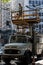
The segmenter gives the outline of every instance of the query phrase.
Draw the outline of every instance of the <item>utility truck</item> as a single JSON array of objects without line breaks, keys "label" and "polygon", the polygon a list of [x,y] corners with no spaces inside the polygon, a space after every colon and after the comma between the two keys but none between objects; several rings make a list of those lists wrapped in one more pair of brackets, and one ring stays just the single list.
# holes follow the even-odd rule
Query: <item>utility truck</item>
[{"label": "utility truck", "polygon": [[31,50],[32,50],[32,45],[29,41],[29,37],[30,38],[32,37],[25,35],[21,34],[23,35],[19,34],[14,34],[16,35],[11,35],[9,41],[9,43],[5,44],[3,49],[4,51],[3,55],[2,56],[3,61],[8,64],[11,60],[14,60],[16,64],[17,63],[21,63],[24,57],[25,50],[28,48]]}]

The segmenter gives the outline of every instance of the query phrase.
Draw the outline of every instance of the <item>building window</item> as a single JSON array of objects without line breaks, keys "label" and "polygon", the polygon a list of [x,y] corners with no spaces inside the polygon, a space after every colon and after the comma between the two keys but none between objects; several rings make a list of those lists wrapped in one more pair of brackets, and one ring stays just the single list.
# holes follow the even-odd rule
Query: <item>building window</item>
[{"label": "building window", "polygon": [[6,25],[9,26],[10,25],[10,21],[6,21]]},{"label": "building window", "polygon": [[[42,21],[40,22],[43,22],[43,19],[39,19]],[[43,25],[43,24],[42,24],[42,25]]]},{"label": "building window", "polygon": [[31,0],[29,0],[29,4],[31,4]]},{"label": "building window", "polygon": [[43,4],[43,0],[42,1],[42,6]]},{"label": "building window", "polygon": [[34,1],[29,0],[29,4],[33,4],[32,5],[34,4],[35,5]]},{"label": "building window", "polygon": [[43,30],[42,28],[42,32],[43,34]]},{"label": "building window", "polygon": [[43,17],[43,12],[42,15]]},{"label": "building window", "polygon": [[36,1],[32,0],[29,0],[29,4],[33,4],[36,5],[34,4],[39,5],[43,4],[43,0],[41,4],[41,0],[34,0]]},{"label": "building window", "polygon": [[41,33],[41,30],[39,28],[39,33]]},{"label": "building window", "polygon": [[41,30],[41,25],[39,25],[39,30]]},{"label": "building window", "polygon": [[37,0],[36,3],[37,5],[41,5],[41,1],[39,1]]},{"label": "building window", "polygon": [[41,23],[39,26],[39,33],[41,33]]},{"label": "building window", "polygon": [[38,1],[36,1],[36,4],[38,4]]},{"label": "building window", "polygon": [[36,28],[36,31],[39,32],[39,30],[40,29]]},{"label": "building window", "polygon": [[41,13],[39,13],[39,16],[41,16]]},{"label": "building window", "polygon": [[41,5],[41,1],[39,1],[39,5]]},{"label": "building window", "polygon": [[43,25],[42,23],[42,27],[43,29]]},{"label": "building window", "polygon": [[31,3],[33,6],[34,2],[34,1],[32,1]]},{"label": "building window", "polygon": [[38,25],[35,25],[35,28],[38,28]]}]

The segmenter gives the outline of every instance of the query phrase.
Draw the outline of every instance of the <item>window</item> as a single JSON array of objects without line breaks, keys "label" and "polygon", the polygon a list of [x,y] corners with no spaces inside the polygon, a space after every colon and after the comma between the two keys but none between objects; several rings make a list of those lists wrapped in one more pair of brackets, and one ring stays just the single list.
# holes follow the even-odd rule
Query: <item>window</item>
[{"label": "window", "polygon": [[29,4],[33,4],[31,5],[35,4],[33,0],[32,2],[31,0],[29,2]]},{"label": "window", "polygon": [[39,25],[39,31],[41,29],[41,25]]},{"label": "window", "polygon": [[17,41],[19,43],[26,43],[27,41],[26,42],[26,37],[24,36],[18,36]]},{"label": "window", "polygon": [[27,41],[27,40],[26,36],[12,36],[10,42],[13,43],[26,43]]},{"label": "window", "polygon": [[9,25],[9,21],[6,21],[6,25]]},{"label": "window", "polygon": [[31,1],[32,6],[34,3],[34,1]]},{"label": "window", "polygon": [[41,13],[39,13],[39,16],[41,16]]},{"label": "window", "polygon": [[38,4],[38,1],[36,1],[36,4]]},{"label": "window", "polygon": [[39,1],[39,5],[41,5],[41,1]]},{"label": "window", "polygon": [[41,1],[35,0],[34,3],[34,4],[39,5],[41,5]]},{"label": "window", "polygon": [[36,31],[39,32],[39,30],[40,29],[36,28]]},{"label": "window", "polygon": [[43,29],[43,25],[42,23],[42,27]]},{"label": "window", "polygon": [[10,43],[15,42],[16,42],[16,36],[12,36],[10,42]]},{"label": "window", "polygon": [[31,0],[29,0],[29,4],[31,4]]},{"label": "window", "polygon": [[34,26],[37,28],[38,28],[38,25]]},{"label": "window", "polygon": [[39,19],[41,20],[41,23],[43,23],[43,19]]},{"label": "window", "polygon": [[42,32],[43,34],[43,30],[42,28]]},{"label": "window", "polygon": [[35,42],[39,43],[39,37],[38,36],[36,37],[37,41]]},{"label": "window", "polygon": [[43,0],[42,1],[42,6],[43,4]]},{"label": "window", "polygon": [[41,33],[41,30],[39,28],[39,33]]},{"label": "window", "polygon": [[43,12],[42,15],[43,17]]}]

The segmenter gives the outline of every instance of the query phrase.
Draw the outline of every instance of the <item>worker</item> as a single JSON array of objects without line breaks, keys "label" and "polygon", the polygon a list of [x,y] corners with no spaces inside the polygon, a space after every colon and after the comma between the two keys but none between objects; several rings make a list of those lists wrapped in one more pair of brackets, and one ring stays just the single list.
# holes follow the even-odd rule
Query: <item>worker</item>
[{"label": "worker", "polygon": [[20,2],[19,5],[19,16],[22,16],[22,6]]}]

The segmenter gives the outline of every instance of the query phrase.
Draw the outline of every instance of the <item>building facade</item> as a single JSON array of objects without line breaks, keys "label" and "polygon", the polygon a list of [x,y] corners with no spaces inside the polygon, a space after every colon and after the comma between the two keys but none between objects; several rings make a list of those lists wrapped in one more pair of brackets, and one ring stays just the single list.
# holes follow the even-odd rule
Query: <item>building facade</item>
[{"label": "building facade", "polygon": [[[38,13],[39,13],[40,19],[40,23],[36,24],[35,27],[36,27],[35,30],[40,33],[43,33],[43,0],[28,0],[30,6],[33,6],[30,8],[34,8],[34,6],[40,9]],[[42,9],[41,10],[41,8],[42,8]]]},{"label": "building facade", "polygon": [[38,11],[40,18],[40,22],[39,23],[35,25],[35,29],[39,34],[39,38],[38,36],[39,40],[36,45],[36,47],[37,51],[35,51],[39,54],[41,54],[41,53],[43,49],[43,40],[42,42],[43,38],[43,0],[28,0],[29,4],[31,7],[31,8],[35,8],[35,6],[38,10],[39,7],[39,11]]},{"label": "building facade", "polygon": [[[28,10],[28,8],[26,8],[26,5],[30,6],[29,7],[34,9],[34,5],[33,7],[34,4],[37,8],[37,5],[42,8],[43,8],[43,0],[11,0],[11,3],[4,4],[3,5],[0,1],[1,5],[0,3],[0,7],[3,6],[1,7],[6,7],[11,8],[9,9],[16,11],[14,10],[18,10],[18,5],[20,2],[23,7],[23,10]],[[11,16],[10,11],[6,10],[2,10],[4,9],[0,10],[0,24],[1,22],[0,27],[4,28],[5,27],[6,29],[6,23],[7,25],[6,21],[11,21]],[[40,19],[40,23],[39,23],[36,25],[34,26],[36,27],[35,30],[40,33],[43,33],[43,9],[42,9],[37,13],[39,13]]]},{"label": "building facade", "polygon": [[[11,17],[10,6],[10,2],[6,3],[4,3],[0,1],[0,25],[1,29],[4,29],[2,30],[12,27],[10,26],[11,24]],[[9,9],[8,10],[8,8],[9,8]]]},{"label": "building facade", "polygon": [[0,3],[0,30],[2,27],[2,14],[1,5],[1,1]]},{"label": "building facade", "polygon": [[[11,2],[7,3],[4,3],[0,1],[0,46],[3,45],[5,44],[3,43],[7,43],[12,29],[11,16],[10,3]],[[4,42],[1,41],[2,39],[3,41]],[[10,31],[7,31],[8,30]]]},{"label": "building facade", "polygon": [[[10,26],[11,24],[11,16],[10,7],[10,3],[5,3],[7,4],[2,3],[2,29],[6,29],[12,27]],[[7,9],[8,8],[10,9]]]}]

